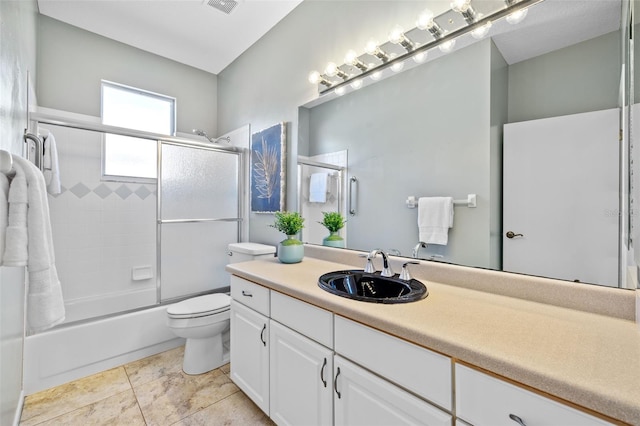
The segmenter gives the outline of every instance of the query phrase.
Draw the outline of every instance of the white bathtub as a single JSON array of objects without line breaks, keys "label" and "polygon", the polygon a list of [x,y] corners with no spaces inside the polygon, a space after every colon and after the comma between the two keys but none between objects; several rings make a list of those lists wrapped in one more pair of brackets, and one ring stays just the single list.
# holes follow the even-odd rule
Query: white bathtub
[{"label": "white bathtub", "polygon": [[109,318],[63,327],[31,336],[25,338],[24,357],[24,390],[27,395],[136,360],[185,344],[184,339],[178,338],[166,326],[166,306],[160,306]]}]

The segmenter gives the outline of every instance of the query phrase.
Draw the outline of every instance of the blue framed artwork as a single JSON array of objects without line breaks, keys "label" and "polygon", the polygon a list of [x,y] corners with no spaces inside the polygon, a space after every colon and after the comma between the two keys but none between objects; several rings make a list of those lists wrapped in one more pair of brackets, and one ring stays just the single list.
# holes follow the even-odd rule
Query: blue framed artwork
[{"label": "blue framed artwork", "polygon": [[270,213],[285,210],[286,137],[285,130],[285,123],[282,122],[268,128],[252,134],[251,141],[251,212]]}]

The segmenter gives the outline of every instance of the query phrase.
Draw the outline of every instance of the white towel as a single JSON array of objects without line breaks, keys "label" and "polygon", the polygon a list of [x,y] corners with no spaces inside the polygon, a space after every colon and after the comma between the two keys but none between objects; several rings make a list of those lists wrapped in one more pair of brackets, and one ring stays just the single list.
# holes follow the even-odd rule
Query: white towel
[{"label": "white towel", "polygon": [[60,194],[61,190],[58,155],[56,143],[54,136],[51,132],[46,131],[47,134],[44,138],[43,147],[44,151],[43,158],[43,173],[44,175],[48,193],[54,195]]},{"label": "white towel", "polygon": [[8,198],[9,182],[7,177],[4,173],[0,173],[0,265],[2,265],[2,258],[4,254],[5,248],[6,233],[8,224]]},{"label": "white towel", "polygon": [[26,264],[28,273],[27,306],[27,321],[30,331],[40,331],[50,328],[64,321],[65,311],[61,287],[56,270],[48,203],[44,178],[40,170],[30,162],[20,157],[14,156],[14,167],[16,174],[9,185],[9,223],[3,264],[10,266],[22,266]]},{"label": "white towel", "polygon": [[310,189],[309,202],[322,203],[326,202],[327,189],[328,177],[328,173],[313,173],[310,178]]},{"label": "white towel", "polygon": [[418,215],[419,241],[429,244],[447,245],[448,241],[448,229],[453,226],[453,197],[421,197],[418,201]]}]

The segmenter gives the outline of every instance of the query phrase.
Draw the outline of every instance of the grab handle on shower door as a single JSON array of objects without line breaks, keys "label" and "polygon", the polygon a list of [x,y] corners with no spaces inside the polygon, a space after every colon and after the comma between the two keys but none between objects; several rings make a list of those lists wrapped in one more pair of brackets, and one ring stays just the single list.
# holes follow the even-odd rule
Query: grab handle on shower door
[{"label": "grab handle on shower door", "polygon": [[356,206],[357,195],[358,181],[356,177],[352,175],[349,182],[349,213],[352,217],[356,215],[356,210],[354,206]]}]

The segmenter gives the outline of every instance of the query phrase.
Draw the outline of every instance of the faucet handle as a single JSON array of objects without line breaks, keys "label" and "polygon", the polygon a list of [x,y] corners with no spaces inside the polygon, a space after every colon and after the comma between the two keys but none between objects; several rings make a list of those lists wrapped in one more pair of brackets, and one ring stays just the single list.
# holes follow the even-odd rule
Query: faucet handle
[{"label": "faucet handle", "polygon": [[403,264],[401,272],[399,275],[399,279],[406,281],[410,281],[412,278],[409,271],[408,266],[410,264],[418,264],[421,262],[413,261],[408,261]]},{"label": "faucet handle", "polygon": [[367,259],[366,264],[364,270],[365,273],[375,273],[376,271],[372,261],[372,259],[369,254],[365,254],[363,253],[364,254],[359,254],[359,257],[365,258]]}]

